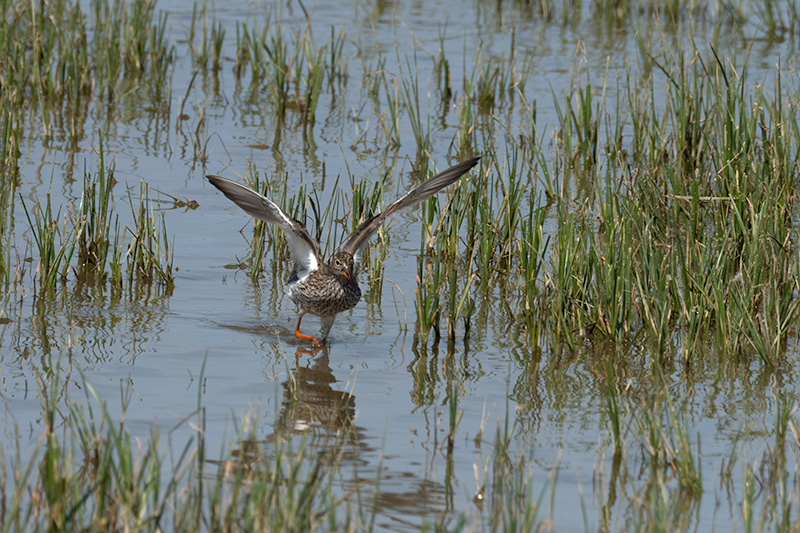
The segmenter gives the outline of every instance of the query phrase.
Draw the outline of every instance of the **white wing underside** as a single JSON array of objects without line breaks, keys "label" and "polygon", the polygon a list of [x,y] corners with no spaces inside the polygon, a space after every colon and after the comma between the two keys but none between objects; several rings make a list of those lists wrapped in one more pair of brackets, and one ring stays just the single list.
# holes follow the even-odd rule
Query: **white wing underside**
[{"label": "white wing underside", "polygon": [[[298,232],[297,223],[268,198],[259,195],[261,199],[264,210],[269,216],[262,217],[254,215],[261,220],[277,225],[283,231],[298,279],[302,280],[319,267],[319,260],[315,248]],[[306,229],[301,227],[303,233],[307,234]]]},{"label": "white wing underside", "polygon": [[212,184],[243,210],[255,218],[277,226],[283,231],[298,279],[303,280],[314,270],[318,268],[320,261],[317,246],[302,224],[294,220],[269,199],[244,186],[230,180],[216,176],[207,176]]}]

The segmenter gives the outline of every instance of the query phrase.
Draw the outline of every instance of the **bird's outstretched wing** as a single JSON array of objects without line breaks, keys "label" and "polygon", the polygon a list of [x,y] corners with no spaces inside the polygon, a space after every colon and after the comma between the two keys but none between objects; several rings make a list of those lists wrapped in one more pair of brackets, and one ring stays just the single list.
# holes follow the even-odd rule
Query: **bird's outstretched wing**
[{"label": "bird's outstretched wing", "polygon": [[246,212],[257,219],[276,225],[281,228],[285,235],[289,248],[291,257],[295,264],[295,269],[300,279],[317,268],[321,261],[318,243],[312,238],[304,226],[298,221],[292,218],[269,199],[247,187],[228,179],[213,175],[206,175],[207,179],[229,199]]},{"label": "bird's outstretched wing", "polygon": [[341,251],[350,253],[357,260],[364,246],[368,240],[378,229],[389,216],[398,211],[416,204],[426,199],[457,180],[477,164],[481,157],[474,157],[449,168],[432,178],[424,182],[414,189],[397,199],[382,212],[364,221],[353,233],[342,247]]}]

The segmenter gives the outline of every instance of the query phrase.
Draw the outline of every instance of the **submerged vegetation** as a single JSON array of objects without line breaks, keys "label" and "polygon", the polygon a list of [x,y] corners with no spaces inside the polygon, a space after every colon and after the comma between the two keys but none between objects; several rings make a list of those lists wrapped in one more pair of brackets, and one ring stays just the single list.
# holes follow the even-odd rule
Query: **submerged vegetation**
[{"label": "submerged vegetation", "polygon": [[[167,229],[166,209],[196,207],[143,180],[118,184],[116,123],[144,121],[141,145],[165,158],[184,158],[197,184],[212,157],[215,112],[233,106],[242,125],[254,115],[271,143],[252,147],[270,151],[275,165],[247,164],[244,180],[305,222],[328,256],[361,221],[450,161],[480,154],[481,162],[458,185],[424,202],[417,210],[419,229],[409,239],[416,251],[414,295],[406,294],[385,275],[392,248],[392,221],[372,238],[360,267],[368,309],[376,310],[391,291],[400,328],[413,334],[412,397],[417,406],[446,405],[447,437],[432,447],[448,464],[445,509],[421,518],[438,529],[555,530],[559,465],[547,469],[526,451],[542,404],[536,387],[558,386],[570,364],[584,360],[594,391],[583,380],[568,384],[599,402],[602,424],[591,491],[583,508],[585,529],[697,528],[701,499],[717,486],[731,508],[730,521],[748,529],[794,529],[799,522],[797,400],[779,377],[794,372],[800,298],[800,244],[795,190],[800,172],[800,88],[793,63],[752,74],[750,53],[755,42],[797,46],[799,17],[792,1],[779,10],[771,0],[711,8],[684,2],[478,3],[481,20],[502,34],[501,48],[441,28],[437,40],[400,47],[396,32],[392,51],[336,25],[321,25],[305,7],[267,6],[257,15],[226,26],[206,4],[195,4],[179,31],[154,1],[4,3],[0,53],[0,328],[31,299],[44,363],[38,380],[43,436],[24,465],[22,436],[1,465],[5,490],[0,520],[9,529],[374,529],[381,478],[364,481],[350,457],[357,439],[349,404],[334,407],[346,419],[324,451],[290,433],[259,441],[251,418],[240,421],[234,446],[215,461],[208,452],[202,402],[198,401],[194,436],[176,449],[160,440],[158,428],[138,444],[125,422],[130,393],[124,389],[121,418],[115,418],[87,380],[79,381],[87,400],[78,403],[51,356],[80,350],[80,320],[72,320],[57,339],[49,315],[72,294],[104,302],[165,300],[178,289],[175,238]],[[759,458],[746,457],[746,435],[729,438],[730,454],[717,469],[704,468],[700,433],[694,430],[687,400],[699,369],[714,366],[723,374],[760,372],[763,380],[775,379],[771,433]],[[454,505],[453,453],[462,444],[460,399],[468,392],[470,343],[502,343],[515,373],[508,395],[517,407],[491,438],[471,435],[478,450],[471,504]],[[588,18],[630,43],[639,57],[597,72],[596,57],[579,41],[568,84],[536,90],[537,51],[507,22],[509,16],[543,27],[575,28]],[[289,253],[280,230],[255,221],[249,254],[235,264],[254,280],[286,278]],[[38,144],[63,156],[62,174],[28,176],[30,146]],[[305,174],[291,181],[288,145],[301,148]],[[192,70],[174,89],[175,58],[185,56]],[[681,37],[700,28],[711,37],[708,46]],[[727,33],[746,37],[747,49],[725,46]],[[355,162],[380,171],[364,178],[349,169]],[[343,158],[342,172],[320,158]],[[679,367],[684,373],[676,383],[664,376]],[[465,53],[451,58],[454,39]],[[297,390],[286,401],[301,402]]]}]

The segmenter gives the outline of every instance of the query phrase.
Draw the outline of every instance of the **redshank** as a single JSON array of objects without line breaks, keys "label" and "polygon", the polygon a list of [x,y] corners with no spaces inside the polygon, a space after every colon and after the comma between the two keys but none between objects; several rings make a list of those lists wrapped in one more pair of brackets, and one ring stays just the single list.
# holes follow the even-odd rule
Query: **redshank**
[{"label": "redshank", "polygon": [[[361,293],[355,274],[355,265],[365,244],[387,218],[399,210],[413,206],[453,183],[477,164],[480,157],[475,157],[445,170],[394,201],[382,212],[363,221],[328,263],[322,261],[319,245],[310,235],[302,223],[292,218],[269,199],[247,187],[228,179],[208,174],[207,179],[229,199],[253,217],[278,226],[284,232],[293,264],[293,268],[287,281],[287,292],[289,297],[299,307],[299,316],[295,332],[297,338],[311,341],[318,346],[325,344],[336,315],[354,307],[360,299]],[[320,339],[300,333],[300,324],[303,316],[308,313],[319,316],[322,322]]]}]

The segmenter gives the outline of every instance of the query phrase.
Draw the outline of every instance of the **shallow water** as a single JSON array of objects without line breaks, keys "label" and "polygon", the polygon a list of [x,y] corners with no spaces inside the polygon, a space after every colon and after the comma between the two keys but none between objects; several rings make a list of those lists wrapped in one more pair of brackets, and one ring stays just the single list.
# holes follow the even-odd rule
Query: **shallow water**
[{"label": "shallow water", "polygon": [[[606,361],[618,353],[604,343],[575,353],[550,347],[535,355],[509,334],[508,315],[491,301],[475,302],[485,312],[466,342],[462,331],[452,348],[443,340],[421,349],[414,346],[414,294],[420,230],[417,211],[400,214],[392,220],[383,292],[378,303],[364,303],[336,318],[329,348],[313,357],[300,353],[292,334],[297,315],[271,268],[255,285],[246,272],[226,267],[247,256],[251,220],[202,179],[206,172],[241,180],[250,158],[258,168],[288,174],[290,195],[304,183],[320,188],[321,199],[329,198],[336,175],[346,188],[348,168],[357,178],[389,175],[387,201],[412,184],[408,174],[417,152],[407,117],[400,121],[401,146],[391,150],[378,135],[381,111],[373,109],[362,83],[362,61],[372,66],[382,52],[388,70],[399,75],[418,68],[423,116],[431,113],[432,164],[445,169],[457,119],[455,110],[439,108],[431,56],[437,53],[442,31],[456,92],[479,50],[486,57],[508,57],[512,28],[519,62],[530,58],[531,73],[521,91],[529,103],[536,101],[539,129],[551,136],[558,118],[551,102],[568,88],[572,77],[589,73],[594,84],[625,74],[637,61],[637,44],[631,31],[612,32],[585,7],[581,19],[567,24],[544,23],[518,6],[433,1],[405,3],[346,4],[321,2],[309,7],[314,35],[327,40],[331,28],[347,30],[348,83],[335,99],[323,91],[315,127],[308,138],[291,111],[279,137],[263,88],[237,90],[229,57],[218,75],[193,74],[186,41],[193,4],[174,2],[169,7],[170,34],[178,54],[171,90],[171,107],[166,124],[133,94],[113,109],[92,109],[75,157],[58,135],[45,143],[36,132],[37,117],[31,117],[31,134],[22,151],[20,194],[31,203],[51,189],[55,206],[80,196],[83,167],[95,170],[101,130],[107,159],[116,163],[114,199],[124,225],[130,221],[127,190],[137,191],[140,179],[170,196],[197,201],[199,208],[164,211],[177,269],[173,294],[138,299],[135,303],[72,288],[50,298],[37,298],[32,287],[14,298],[5,314],[14,320],[0,329],[6,440],[13,442],[12,424],[34,442],[42,428],[34,373],[73,361],[117,414],[121,386],[134,391],[125,418],[130,430],[145,437],[156,423],[177,443],[194,433],[182,421],[196,410],[199,386],[211,455],[234,439],[233,420],[254,409],[263,447],[279,429],[313,427],[313,445],[324,449],[353,412],[355,435],[340,481],[343,493],[357,479],[374,481],[380,473],[376,529],[417,531],[421,524],[487,513],[472,501],[481,488],[476,476],[490,460],[495,430],[508,414],[517,420],[514,451],[529,456],[535,495],[548,490],[557,472],[551,520],[555,530],[597,529],[609,485],[596,472],[612,468],[603,388]],[[722,490],[713,480],[738,438],[747,457],[758,457],[768,445],[777,392],[797,390],[795,374],[761,376],[758,362],[654,370],[646,354],[624,354],[626,376],[635,396],[659,379],[682,410],[693,433],[702,444],[704,495],[692,520],[696,530],[741,528],[741,510],[719,505]],[[722,32],[716,45],[731,57],[742,58],[750,47],[751,78],[771,84],[770,68],[790,51],[790,43],[755,42]],[[263,25],[263,13],[274,8],[233,1],[209,6],[214,19],[226,25],[228,51],[234,48],[235,23],[254,17]],[[713,40],[715,27],[710,23],[652,33],[651,39],[682,42]],[[462,415],[451,456],[443,443],[449,430],[448,399],[455,390]],[[292,2],[278,9],[286,31],[303,31],[304,13]],[[497,119],[513,131],[523,122],[519,95],[515,105],[497,106]],[[624,530],[633,518],[622,507],[610,524]],[[17,207],[17,242],[28,238],[23,212]],[[199,163],[194,142],[198,127],[208,161]],[[788,348],[787,368],[797,365],[795,345]],[[303,328],[312,332],[320,322],[307,316]],[[610,82],[606,97],[613,101],[617,84]],[[285,400],[296,389],[299,406]],[[70,393],[80,396],[76,374]],[[479,151],[505,148],[480,145]]]}]

